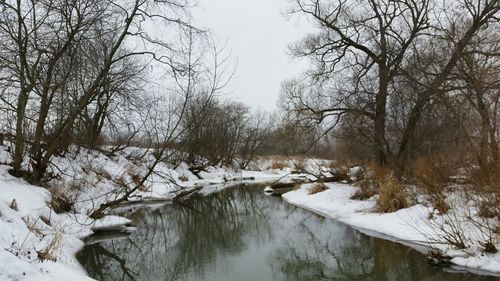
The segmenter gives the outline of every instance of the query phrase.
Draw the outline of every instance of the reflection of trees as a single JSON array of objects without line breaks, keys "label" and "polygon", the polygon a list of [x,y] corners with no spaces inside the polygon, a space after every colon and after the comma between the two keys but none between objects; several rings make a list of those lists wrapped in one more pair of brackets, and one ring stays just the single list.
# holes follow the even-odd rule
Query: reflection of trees
[{"label": "reflection of trees", "polygon": [[368,237],[356,231],[346,228],[347,234],[340,239],[324,228],[317,225],[318,221],[313,221],[301,224],[299,230],[304,241],[299,242],[292,239],[283,241],[282,246],[271,259],[274,273],[276,279],[293,281],[294,280],[306,281],[311,280],[357,280],[361,281],[408,280],[423,281],[440,280],[494,280],[486,277],[469,274],[463,274],[449,273],[437,268],[431,267],[426,263],[426,259],[415,251],[405,246],[379,239]]},{"label": "reflection of trees", "polygon": [[99,268],[100,270],[93,272],[92,276],[100,280],[107,280],[112,277],[107,273],[113,268],[110,268],[118,266],[122,274],[121,280],[127,279],[131,280],[135,280],[134,277],[135,273],[128,268],[125,260],[112,252],[108,251],[100,245],[96,244],[91,247],[86,251],[85,256],[85,267],[95,269]]},{"label": "reflection of trees", "polygon": [[134,219],[139,228],[129,239],[104,243],[101,245],[89,246],[79,254],[80,260],[88,270],[90,275],[102,280],[182,280],[188,274],[202,275],[208,267],[212,268],[217,260],[229,255],[242,252],[245,248],[247,239],[266,240],[272,237],[271,229],[267,209],[273,206],[269,201],[274,201],[274,205],[283,204],[274,198],[261,197],[261,191],[249,188],[242,188],[232,191],[230,190],[202,198],[194,198],[188,202],[186,207],[170,205],[158,210],[142,210],[134,214]]},{"label": "reflection of trees", "polygon": [[168,205],[158,210],[144,209],[133,214],[132,218],[138,226],[138,230],[128,239],[106,242],[99,245],[88,246],[79,255],[79,259],[92,276],[99,280],[206,280],[205,272],[214,272],[217,266],[226,265],[231,256],[241,254],[251,242],[276,245],[277,249],[267,260],[271,265],[275,280],[298,280],[302,281],[331,280],[357,280],[361,281],[406,280],[442,281],[447,280],[495,280],[469,274],[453,274],[428,266],[424,257],[407,247],[379,239],[371,238],[351,229],[282,202],[279,198],[263,196],[260,189],[240,188],[221,192],[207,197],[193,198],[183,207],[176,205]]}]

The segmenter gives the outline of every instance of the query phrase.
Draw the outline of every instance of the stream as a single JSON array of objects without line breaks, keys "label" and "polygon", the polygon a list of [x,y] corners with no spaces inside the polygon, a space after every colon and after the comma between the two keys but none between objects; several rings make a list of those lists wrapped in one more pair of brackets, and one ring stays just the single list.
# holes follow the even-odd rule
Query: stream
[{"label": "stream", "polygon": [[500,278],[483,276],[429,266],[424,255],[408,247],[389,241],[367,236],[345,225],[288,204],[278,197],[266,196],[262,191],[264,185],[243,185],[206,196],[197,195],[186,201],[184,206],[171,204],[150,208],[143,208],[123,214],[133,220],[138,230],[127,236],[119,235],[113,239],[87,245],[76,256],[91,277],[103,281],[132,280],[143,281],[164,280],[249,281],[286,280],[290,281],[347,280],[436,280],[440,281],[481,280],[500,280]]}]

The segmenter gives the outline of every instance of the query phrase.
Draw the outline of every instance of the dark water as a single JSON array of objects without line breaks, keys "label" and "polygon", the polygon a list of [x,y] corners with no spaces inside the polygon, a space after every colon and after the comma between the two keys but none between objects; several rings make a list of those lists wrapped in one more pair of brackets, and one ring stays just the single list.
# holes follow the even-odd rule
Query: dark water
[{"label": "dark water", "polygon": [[156,210],[146,209],[140,210],[130,215],[138,227],[137,232],[125,239],[109,241],[87,246],[77,256],[90,275],[99,280],[205,280],[210,281],[281,280],[296,281],[339,280],[482,280],[500,280],[500,278],[480,276],[467,273],[451,273],[428,265],[423,255],[402,245],[366,236],[348,227],[287,204],[279,198],[266,196],[262,193],[262,187],[244,187],[227,190],[207,197],[193,198],[183,207],[176,205],[168,205]]}]

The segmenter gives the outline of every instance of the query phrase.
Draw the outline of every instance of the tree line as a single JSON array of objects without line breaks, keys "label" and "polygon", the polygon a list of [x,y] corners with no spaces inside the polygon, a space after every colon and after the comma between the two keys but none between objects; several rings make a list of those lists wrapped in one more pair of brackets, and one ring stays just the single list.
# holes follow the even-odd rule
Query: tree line
[{"label": "tree line", "polygon": [[347,150],[350,157],[375,162],[381,166],[394,167],[401,176],[418,158],[442,155],[448,162],[461,161],[461,165],[479,166],[483,172],[499,168],[499,132],[500,64],[499,1],[483,0],[436,1],[432,0],[369,0],[365,1],[343,0],[293,0],[291,4],[290,14],[306,16],[318,29],[290,47],[294,56],[308,58],[311,67],[304,75],[283,84],[281,103],[288,122],[319,128],[326,134],[334,137],[338,154]]},{"label": "tree line", "polygon": [[275,121],[270,114],[252,111],[248,106],[230,100],[225,96],[224,89],[232,78],[235,68],[228,51],[207,30],[193,25],[191,12],[196,3],[190,0],[104,0],[0,0],[0,104],[2,133],[12,157],[12,174],[38,184],[50,180],[52,160],[57,156],[63,156],[71,149],[96,149],[111,155],[130,146],[138,146],[154,152],[155,160],[149,165],[149,173],[143,176],[144,182],[158,163],[184,161],[199,170],[211,165],[232,165],[245,168],[270,134]]}]

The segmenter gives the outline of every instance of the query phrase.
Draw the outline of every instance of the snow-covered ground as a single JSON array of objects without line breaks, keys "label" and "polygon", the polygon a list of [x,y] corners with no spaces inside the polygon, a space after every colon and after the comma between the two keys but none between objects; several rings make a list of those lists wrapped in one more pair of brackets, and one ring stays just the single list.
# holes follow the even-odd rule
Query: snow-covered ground
[{"label": "snow-covered ground", "polygon": [[109,216],[97,221],[91,221],[85,214],[56,214],[50,207],[51,195],[46,189],[34,186],[9,175],[7,171],[8,166],[0,166],[0,280],[90,280],[75,258],[75,254],[84,245],[80,239],[87,235],[91,234],[91,228],[96,225],[123,224],[129,222],[127,219]]},{"label": "snow-covered ground", "polygon": [[[12,176],[7,172],[11,167],[3,164],[10,163],[10,156],[5,147],[0,147],[0,177],[0,280],[91,280],[74,256],[83,246],[82,239],[97,230],[123,227],[131,223],[128,219],[109,215],[99,220],[90,219],[88,214],[102,203],[118,198],[126,189],[134,186],[136,179],[146,173],[150,162],[147,153],[145,158],[139,159],[144,150],[130,148],[110,157],[95,151],[85,151],[55,158],[50,168],[53,178],[48,183],[48,189],[32,185],[21,179]],[[200,178],[190,172],[189,167],[183,163],[175,166],[161,162],[155,169],[153,174],[139,191],[133,195],[132,200],[138,201],[153,200],[167,200],[173,198],[178,191],[199,186],[209,186],[202,191],[206,194],[218,191],[232,183],[236,184],[242,181],[275,181],[282,178],[301,177],[306,175],[291,175],[293,164],[287,163],[283,169],[273,169],[273,160],[262,160],[251,163],[252,170],[237,170],[220,167],[210,167],[205,171],[199,173]],[[51,207],[52,196],[51,192],[62,194],[75,202],[70,213],[56,214]],[[317,161],[307,160],[304,164],[311,170],[317,170]]]},{"label": "snow-covered ground", "polygon": [[[140,149],[129,148],[110,157],[100,152],[83,150],[61,157],[54,158],[50,170],[52,177],[45,188],[34,186],[21,179],[13,177],[8,173],[10,157],[5,147],[0,147],[0,180],[0,280],[91,280],[75,258],[75,254],[84,245],[81,239],[100,229],[119,228],[131,224],[128,219],[109,215],[99,220],[91,220],[87,215],[103,203],[118,198],[129,188],[135,186],[137,179],[145,174],[152,159],[148,152]],[[285,194],[283,198],[290,203],[338,220],[370,234],[374,234],[422,249],[431,242],[433,247],[441,249],[444,253],[453,257],[452,263],[469,268],[500,274],[500,254],[481,253],[479,242],[486,240],[484,231],[468,222],[459,223],[469,237],[472,245],[465,250],[459,251],[445,244],[434,244],[443,240],[442,233],[436,226],[441,225],[445,219],[424,203],[393,213],[381,214],[373,212],[377,197],[365,201],[349,200],[357,188],[348,184],[328,183],[326,191],[309,195],[310,184],[305,184],[299,189]],[[238,170],[226,167],[209,167],[195,176],[184,162],[179,164],[160,163],[141,189],[132,196],[131,201],[170,200],[180,191],[204,186],[202,193],[207,194],[220,191],[233,183],[290,180],[294,178],[315,178],[310,175],[291,173],[298,165],[313,173],[328,175],[329,161],[314,160],[310,159],[301,161],[262,159],[251,163],[248,170]],[[52,193],[61,194],[76,202],[69,213],[56,214],[51,207]],[[460,218],[466,213],[454,208],[448,218]],[[453,206],[462,206],[466,211],[470,207],[467,202],[449,203]],[[448,201],[460,200],[461,196],[449,196]],[[500,241],[496,240],[496,246],[500,249]]]},{"label": "snow-covered ground", "polygon": [[[473,272],[485,274],[500,275],[500,253],[492,254],[482,253],[479,242],[485,239],[486,232],[477,225],[471,225],[470,220],[463,218],[470,213],[468,208],[470,208],[466,203],[452,204],[453,208],[448,215],[442,216],[436,214],[433,208],[420,204],[392,213],[381,214],[373,212],[376,204],[376,196],[364,201],[349,199],[356,191],[356,187],[350,185],[337,183],[328,183],[326,191],[310,195],[308,191],[312,184],[306,184],[297,190],[291,191],[283,195],[284,200],[294,205],[311,210],[324,216],[332,218],[358,229],[370,235],[374,235],[412,246],[419,250],[426,249],[430,245],[441,250],[447,255],[452,257],[451,263],[469,269]],[[446,221],[455,223],[457,228],[464,232],[471,246],[464,250],[458,250],[449,245],[443,243],[444,232],[439,227]],[[497,240],[495,246],[500,249],[500,241]]]}]

